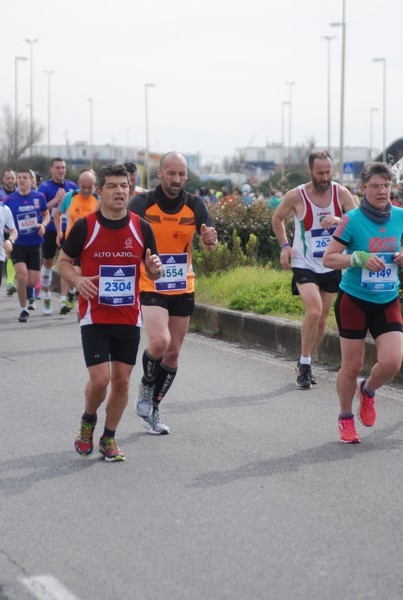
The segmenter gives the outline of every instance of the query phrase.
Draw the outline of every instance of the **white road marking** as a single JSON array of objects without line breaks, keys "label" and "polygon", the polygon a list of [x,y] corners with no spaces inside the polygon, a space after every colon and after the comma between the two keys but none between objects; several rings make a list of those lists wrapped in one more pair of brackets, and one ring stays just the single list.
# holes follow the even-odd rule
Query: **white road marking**
[{"label": "white road marking", "polygon": [[46,575],[21,578],[20,580],[31,593],[39,600],[80,600],[62,585],[55,577]]}]

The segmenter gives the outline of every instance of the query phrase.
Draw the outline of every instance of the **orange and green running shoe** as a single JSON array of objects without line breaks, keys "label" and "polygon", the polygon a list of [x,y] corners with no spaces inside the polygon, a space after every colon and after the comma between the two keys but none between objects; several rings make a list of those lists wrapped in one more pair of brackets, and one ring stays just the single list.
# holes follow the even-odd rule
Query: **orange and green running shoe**
[{"label": "orange and green running shoe", "polygon": [[74,442],[75,448],[77,452],[81,455],[89,455],[93,450],[93,433],[97,422],[90,422],[83,420],[81,420],[80,428]]},{"label": "orange and green running shoe", "polygon": [[112,437],[106,437],[102,436],[99,441],[99,451],[104,457],[106,462],[116,462],[125,460],[126,458],[122,450],[119,449],[114,438]]}]

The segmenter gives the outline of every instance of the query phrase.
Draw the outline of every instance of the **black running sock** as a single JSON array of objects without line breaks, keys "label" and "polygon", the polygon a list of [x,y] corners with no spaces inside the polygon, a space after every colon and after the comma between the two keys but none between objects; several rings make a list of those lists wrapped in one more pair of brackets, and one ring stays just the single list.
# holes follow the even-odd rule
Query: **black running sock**
[{"label": "black running sock", "polygon": [[156,374],[156,379],[153,400],[153,406],[157,407],[168,391],[172,384],[175,378],[177,372],[177,368],[172,368],[168,367],[161,362],[161,363]]},{"label": "black running sock", "polygon": [[375,392],[367,387],[367,380],[366,380],[361,383],[361,391],[367,395],[369,397],[373,397],[375,396]]},{"label": "black running sock", "polygon": [[107,429],[109,428],[104,427],[104,431],[102,435],[102,437],[110,437],[114,438],[115,436],[115,431],[113,430]]},{"label": "black running sock", "polygon": [[350,412],[341,412],[339,416],[339,420],[350,419],[352,419],[354,415]]},{"label": "black running sock", "polygon": [[90,414],[85,411],[82,416],[82,420],[83,420],[87,422],[93,423],[97,421],[97,413],[91,414]]},{"label": "black running sock", "polygon": [[156,359],[150,356],[147,350],[145,350],[142,357],[143,372],[144,374],[143,379],[143,383],[145,384],[153,382],[155,380],[155,376],[159,366],[161,365],[162,358]]}]

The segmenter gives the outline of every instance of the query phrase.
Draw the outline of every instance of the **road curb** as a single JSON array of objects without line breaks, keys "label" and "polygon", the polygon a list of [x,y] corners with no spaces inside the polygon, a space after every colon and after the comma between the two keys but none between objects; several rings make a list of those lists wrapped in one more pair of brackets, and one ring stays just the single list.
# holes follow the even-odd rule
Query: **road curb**
[{"label": "road curb", "polygon": [[[296,361],[299,357],[300,347],[300,322],[257,314],[226,309],[208,305],[196,304],[194,313],[190,322],[190,326],[193,331],[198,332],[218,338],[238,343],[247,347],[257,347],[289,358]],[[315,359],[321,364],[333,369],[340,368],[340,347],[338,334],[334,332],[327,332],[319,348]],[[366,343],[365,356],[363,370],[364,374],[368,374],[372,366],[376,361],[376,348],[372,339],[368,339]],[[53,274],[52,287],[55,292],[60,292],[60,275],[54,268]],[[403,369],[394,379],[394,383],[403,383]]]},{"label": "road curb", "polygon": [[[191,330],[247,346],[260,348],[289,358],[296,361],[299,357],[300,347],[300,323],[291,320],[220,308],[207,305],[197,304],[191,320]],[[334,369],[340,368],[340,346],[338,333],[327,331],[315,357],[319,363]],[[372,339],[367,339],[365,346],[365,356],[363,370],[364,374],[368,374],[372,366],[376,361],[376,348]],[[402,368],[394,379],[394,383],[403,383],[403,371]]]}]

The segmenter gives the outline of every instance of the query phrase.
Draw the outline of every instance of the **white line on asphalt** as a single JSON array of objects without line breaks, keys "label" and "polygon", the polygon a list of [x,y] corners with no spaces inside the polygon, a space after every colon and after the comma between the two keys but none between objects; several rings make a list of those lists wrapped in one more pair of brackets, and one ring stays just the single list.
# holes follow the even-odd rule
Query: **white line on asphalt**
[{"label": "white line on asphalt", "polygon": [[80,600],[62,585],[55,577],[44,575],[42,576],[38,576],[22,578],[20,580],[33,595],[39,600]]}]

